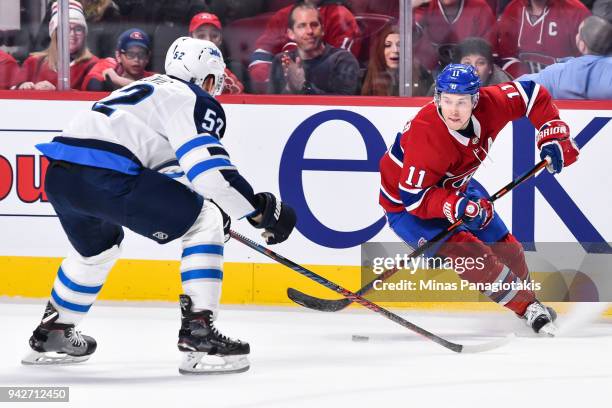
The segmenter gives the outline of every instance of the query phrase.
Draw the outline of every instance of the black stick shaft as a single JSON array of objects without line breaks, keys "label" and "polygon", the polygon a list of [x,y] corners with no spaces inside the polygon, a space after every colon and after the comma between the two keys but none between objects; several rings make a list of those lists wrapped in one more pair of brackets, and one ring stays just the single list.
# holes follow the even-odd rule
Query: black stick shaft
[{"label": "black stick shaft", "polygon": [[458,353],[462,351],[463,345],[453,343],[438,336],[406,320],[384,308],[358,295],[323,277],[289,260],[269,249],[236,232],[231,230],[229,235],[233,238],[247,246],[279,263],[290,268],[308,278],[338,293],[354,302],[356,302],[396,323],[413,331],[440,345]]}]

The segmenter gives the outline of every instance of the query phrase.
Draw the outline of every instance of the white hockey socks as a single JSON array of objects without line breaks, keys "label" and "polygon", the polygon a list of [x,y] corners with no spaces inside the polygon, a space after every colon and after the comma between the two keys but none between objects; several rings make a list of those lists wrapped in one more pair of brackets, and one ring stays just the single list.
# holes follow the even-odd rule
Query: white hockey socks
[{"label": "white hockey socks", "polygon": [[84,257],[74,251],[63,261],[58,271],[51,294],[51,302],[59,312],[58,323],[71,324],[77,325],[89,310],[105,282],[109,272],[120,255],[120,246],[115,245],[109,249],[93,257]]},{"label": "white hockey socks", "polygon": [[191,297],[193,304],[193,311],[209,310],[213,312],[213,318],[217,316],[220,299],[223,274],[223,255],[224,245],[223,218],[218,208],[206,199],[198,219],[182,238],[183,249],[180,269],[182,285],[185,294]]}]

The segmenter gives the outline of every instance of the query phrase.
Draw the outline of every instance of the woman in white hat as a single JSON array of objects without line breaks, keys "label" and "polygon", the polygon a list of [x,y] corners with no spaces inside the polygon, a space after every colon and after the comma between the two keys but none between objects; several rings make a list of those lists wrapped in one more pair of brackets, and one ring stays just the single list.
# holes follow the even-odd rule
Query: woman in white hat
[{"label": "woman in white hat", "polygon": [[[57,74],[58,52],[57,41],[58,7],[57,2],[52,5],[52,14],[49,24],[49,33],[52,38],[48,48],[40,52],[32,53],[24,62],[17,83],[17,89],[54,90],[57,86]],[[72,89],[80,89],[84,77],[98,60],[87,47],[87,25],[81,3],[75,0],[69,0],[69,15],[70,33],[69,38],[70,60],[70,85]]]}]

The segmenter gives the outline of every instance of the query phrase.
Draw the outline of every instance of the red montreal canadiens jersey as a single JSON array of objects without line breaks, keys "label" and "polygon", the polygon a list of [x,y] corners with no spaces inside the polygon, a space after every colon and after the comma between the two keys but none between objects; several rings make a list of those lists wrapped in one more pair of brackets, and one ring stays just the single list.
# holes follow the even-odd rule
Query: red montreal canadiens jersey
[{"label": "red montreal canadiens jersey", "polygon": [[11,55],[4,52],[0,50],[0,89],[8,89],[15,84],[16,78],[19,72],[20,68],[17,62]]},{"label": "red montreal canadiens jersey", "polygon": [[466,137],[455,131],[450,130],[443,121],[434,103],[424,106],[406,126],[403,133],[398,135],[395,141],[380,161],[381,185],[379,202],[386,212],[397,212],[406,211],[423,219],[446,218],[443,212],[443,204],[449,196],[466,189],[468,183],[488,153],[497,135],[510,121],[527,116],[533,124],[538,129],[551,120],[559,118],[558,111],[546,89],[530,81],[504,83],[480,89],[480,98],[471,118],[474,131],[473,137]]},{"label": "red montreal canadiens jersey", "polygon": [[514,0],[507,6],[498,23],[499,38],[498,49],[500,58],[505,60],[503,69],[515,77],[525,73],[535,73],[547,66],[555,63],[558,58],[581,55],[576,47],[575,40],[579,25],[591,13],[579,0],[549,0],[543,14],[538,17],[530,17],[527,11],[527,0]]},{"label": "red montreal canadiens jersey", "polygon": [[[103,73],[106,69],[111,68],[117,70],[118,62],[115,58],[107,57],[109,58],[100,59],[91,69],[84,78],[81,90],[86,91],[90,81],[93,79],[102,82],[106,81]],[[150,76],[155,74],[155,72],[143,71],[143,78]]]}]

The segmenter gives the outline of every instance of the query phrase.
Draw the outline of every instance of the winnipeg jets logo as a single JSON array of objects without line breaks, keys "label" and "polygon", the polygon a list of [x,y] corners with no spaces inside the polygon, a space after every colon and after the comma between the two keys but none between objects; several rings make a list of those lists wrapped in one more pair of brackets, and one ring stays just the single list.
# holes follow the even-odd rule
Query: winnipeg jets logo
[{"label": "winnipeg jets logo", "polygon": [[221,58],[221,54],[220,53],[217,49],[209,48],[208,47],[209,54],[216,57]]}]

